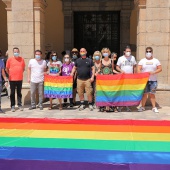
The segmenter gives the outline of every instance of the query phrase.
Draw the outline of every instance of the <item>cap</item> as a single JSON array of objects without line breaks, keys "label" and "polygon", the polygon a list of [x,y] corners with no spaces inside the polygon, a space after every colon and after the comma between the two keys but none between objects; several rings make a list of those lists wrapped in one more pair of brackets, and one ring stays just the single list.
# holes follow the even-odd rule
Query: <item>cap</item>
[{"label": "cap", "polygon": [[73,48],[71,52],[80,52],[76,49],[78,48]]}]

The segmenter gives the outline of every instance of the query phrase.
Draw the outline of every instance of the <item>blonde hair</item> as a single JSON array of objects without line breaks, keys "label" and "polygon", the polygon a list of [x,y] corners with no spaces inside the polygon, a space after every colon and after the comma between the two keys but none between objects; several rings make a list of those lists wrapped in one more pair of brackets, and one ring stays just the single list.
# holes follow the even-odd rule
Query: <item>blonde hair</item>
[{"label": "blonde hair", "polygon": [[100,51],[95,51],[93,55],[93,61],[95,61],[95,56],[99,56],[101,61],[102,57],[102,55]]},{"label": "blonde hair", "polygon": [[103,48],[101,51],[102,55],[106,49],[107,50],[110,57],[111,52],[109,48]]}]

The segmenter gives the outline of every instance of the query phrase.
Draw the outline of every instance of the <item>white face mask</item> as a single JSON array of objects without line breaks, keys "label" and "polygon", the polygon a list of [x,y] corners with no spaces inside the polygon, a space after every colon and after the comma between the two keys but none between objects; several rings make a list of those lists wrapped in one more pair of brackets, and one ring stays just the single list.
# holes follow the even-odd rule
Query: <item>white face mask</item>
[{"label": "white face mask", "polygon": [[125,54],[128,58],[131,54],[131,52],[126,52]]},{"label": "white face mask", "polygon": [[153,57],[152,56],[152,53],[146,53],[146,57],[149,58]]},{"label": "white face mask", "polygon": [[67,58],[65,58],[65,62],[69,62],[69,59]]}]

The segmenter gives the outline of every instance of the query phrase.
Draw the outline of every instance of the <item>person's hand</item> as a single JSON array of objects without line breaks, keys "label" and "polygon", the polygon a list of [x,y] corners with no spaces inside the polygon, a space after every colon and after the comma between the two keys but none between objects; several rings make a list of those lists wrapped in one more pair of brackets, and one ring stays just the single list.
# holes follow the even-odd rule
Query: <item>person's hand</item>
[{"label": "person's hand", "polygon": [[122,70],[121,73],[124,74],[126,73]]},{"label": "person's hand", "polygon": [[96,72],[95,75],[96,77],[98,74],[98,72]]},{"label": "person's hand", "polygon": [[57,72],[56,76],[60,76],[59,72],[58,74]]},{"label": "person's hand", "polygon": [[153,71],[150,72],[151,76],[152,75],[156,73]]},{"label": "person's hand", "polygon": [[94,78],[92,78],[90,79],[91,83],[94,81]]},{"label": "person's hand", "polygon": [[73,76],[73,73],[70,73],[70,76]]}]

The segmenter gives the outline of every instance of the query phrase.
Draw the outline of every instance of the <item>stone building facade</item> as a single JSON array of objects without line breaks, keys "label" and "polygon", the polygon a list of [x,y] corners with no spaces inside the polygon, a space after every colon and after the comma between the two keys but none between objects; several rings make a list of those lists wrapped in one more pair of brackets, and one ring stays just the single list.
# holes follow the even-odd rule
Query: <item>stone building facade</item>
[{"label": "stone building facade", "polygon": [[[15,45],[21,49],[21,54],[25,59],[28,64],[29,59],[34,58],[34,49],[41,49],[43,52],[54,49],[60,52],[64,50],[71,50],[75,44],[75,12],[86,12],[87,14],[94,11],[100,12],[113,11],[119,12],[119,49],[118,53],[121,54],[125,45],[131,44],[132,50],[138,61],[145,56],[145,48],[148,46],[152,46],[154,50],[154,56],[160,60],[164,70],[158,75],[159,85],[157,94],[158,104],[163,105],[170,105],[169,93],[170,87],[170,73],[169,75],[170,65],[170,14],[169,10],[170,4],[170,0],[93,0],[95,1],[87,0],[0,0],[0,16],[4,20],[6,16],[6,26],[4,22],[3,28],[0,34],[0,39],[3,37],[5,44],[0,43],[0,47],[7,48],[11,57],[12,53],[12,49]],[[28,92],[29,86],[27,83],[26,74],[25,72],[24,84],[25,94],[26,96],[25,101],[30,97]],[[164,100],[165,96],[167,100]]]}]

